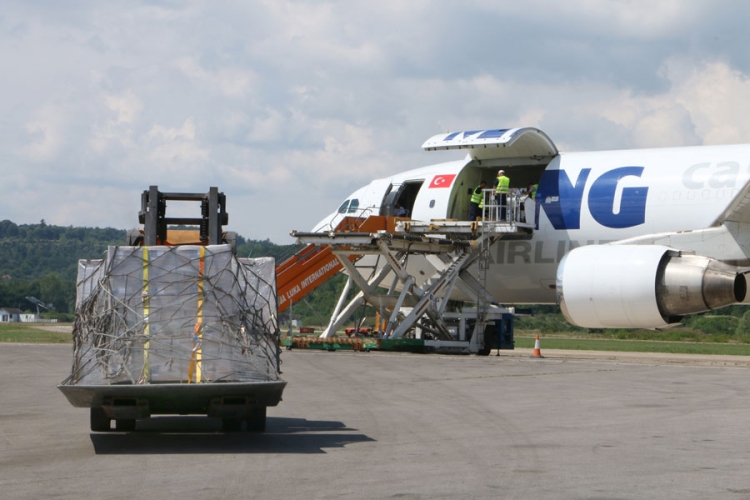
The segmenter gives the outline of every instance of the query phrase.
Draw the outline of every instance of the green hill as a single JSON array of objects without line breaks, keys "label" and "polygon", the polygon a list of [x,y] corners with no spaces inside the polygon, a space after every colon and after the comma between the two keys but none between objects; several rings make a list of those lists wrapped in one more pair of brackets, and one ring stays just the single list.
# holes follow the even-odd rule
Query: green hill
[{"label": "green hill", "polygon": [[[73,319],[75,300],[75,283],[78,259],[104,257],[108,246],[125,244],[127,231],[111,228],[68,227],[49,225],[43,220],[38,224],[17,224],[7,219],[0,223],[0,307],[11,307],[30,312],[35,311],[35,306],[27,300],[26,296],[33,296],[46,303],[53,303],[54,311],[43,315],[69,321]],[[269,241],[248,240],[238,234],[237,243],[237,255],[244,257],[272,256],[279,262],[291,255],[301,247],[294,245],[277,245]]]},{"label": "green hill", "polygon": [[[35,311],[35,306],[25,298],[31,296],[54,305],[54,309],[43,316],[72,322],[74,312],[77,265],[79,259],[103,257],[108,246],[125,244],[127,231],[111,228],[64,227],[45,224],[43,220],[38,224],[17,224],[4,219],[0,224],[0,307],[13,307],[29,312]],[[695,340],[730,341],[746,340],[750,334],[750,310],[745,306],[731,306],[700,315],[689,316],[683,320],[683,327],[666,332],[643,332],[623,330],[603,331],[574,327],[566,322],[556,305],[532,306],[533,316],[517,318],[516,329],[543,333],[590,334],[621,338],[669,338],[673,332],[684,338],[686,331],[695,333]],[[344,275],[337,275],[294,306],[294,318],[301,320],[303,325],[321,325],[326,324],[345,282]],[[248,240],[237,235],[237,255],[243,257],[272,256],[280,263],[302,247],[296,245],[277,245],[269,241]],[[374,313],[371,307],[357,312],[352,323],[367,315],[371,326]],[[287,318],[282,314],[282,323]]]}]

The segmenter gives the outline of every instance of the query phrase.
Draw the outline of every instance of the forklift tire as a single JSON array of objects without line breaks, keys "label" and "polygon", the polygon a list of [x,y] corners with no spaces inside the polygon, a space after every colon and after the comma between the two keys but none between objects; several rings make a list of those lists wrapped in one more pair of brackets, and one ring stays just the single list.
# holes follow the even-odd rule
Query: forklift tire
[{"label": "forklift tire", "polygon": [[247,428],[248,432],[265,432],[266,426],[266,412],[267,408],[264,406],[262,407],[257,407],[252,409],[250,418],[247,419]]},{"label": "forklift tire", "polygon": [[136,427],[136,419],[117,419],[115,427],[117,431],[124,432],[130,431],[134,431]]},{"label": "forklift tire", "polygon": [[111,430],[110,419],[102,408],[95,408],[91,407],[90,410],[90,427],[91,431],[96,432],[106,432]]},{"label": "forklift tire", "polygon": [[242,430],[242,420],[235,418],[223,418],[222,421],[222,431],[226,433],[227,432],[238,432]]}]

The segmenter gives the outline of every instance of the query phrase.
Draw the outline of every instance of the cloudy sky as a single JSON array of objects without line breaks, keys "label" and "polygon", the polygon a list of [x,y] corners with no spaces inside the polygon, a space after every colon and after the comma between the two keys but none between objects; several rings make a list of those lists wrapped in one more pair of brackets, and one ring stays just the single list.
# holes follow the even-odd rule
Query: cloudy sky
[{"label": "cloudy sky", "polygon": [[205,192],[214,185],[226,194],[231,229],[248,238],[291,244],[290,229],[306,230],[338,206],[347,194],[374,178],[459,157],[454,153],[421,151],[422,141],[437,133],[464,129],[534,126],[546,132],[562,151],[750,142],[750,3],[744,1],[602,0],[532,1],[476,0],[284,1],[280,0],[196,1],[3,1],[0,12],[0,220],[73,226],[136,228],[141,192],[153,184],[168,192]]}]

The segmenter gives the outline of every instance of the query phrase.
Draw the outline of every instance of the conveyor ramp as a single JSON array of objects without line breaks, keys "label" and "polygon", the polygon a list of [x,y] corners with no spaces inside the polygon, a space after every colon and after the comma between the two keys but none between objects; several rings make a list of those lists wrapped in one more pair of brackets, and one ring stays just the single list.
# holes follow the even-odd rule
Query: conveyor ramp
[{"label": "conveyor ramp", "polygon": [[[279,312],[286,310],[292,303],[298,301],[331,278],[344,267],[339,258],[334,254],[330,245],[311,243],[276,267],[277,281],[278,308]],[[394,218],[376,216],[366,219],[351,217],[346,217],[337,226],[335,233],[346,233],[351,234],[376,232],[389,229],[393,232]],[[357,260],[360,256],[355,252],[347,256],[350,262]]]},{"label": "conveyor ramp", "polygon": [[290,304],[300,299],[322,284],[344,267],[339,260],[333,253],[329,246],[323,246],[310,244],[278,266],[276,270],[277,276],[277,292],[279,304],[278,310],[281,312],[289,308]]}]

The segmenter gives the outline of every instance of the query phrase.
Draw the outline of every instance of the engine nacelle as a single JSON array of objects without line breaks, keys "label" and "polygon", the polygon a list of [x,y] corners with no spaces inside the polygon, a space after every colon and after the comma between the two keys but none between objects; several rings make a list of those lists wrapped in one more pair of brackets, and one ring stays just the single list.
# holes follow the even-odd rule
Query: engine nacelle
[{"label": "engine nacelle", "polygon": [[744,301],[747,287],[745,277],[736,268],[707,257],[685,254],[665,246],[647,245],[592,245],[574,249],[563,258],[558,267],[557,276],[557,295],[563,314],[570,323],[589,328],[661,328],[680,321],[682,316],[705,311]]}]

